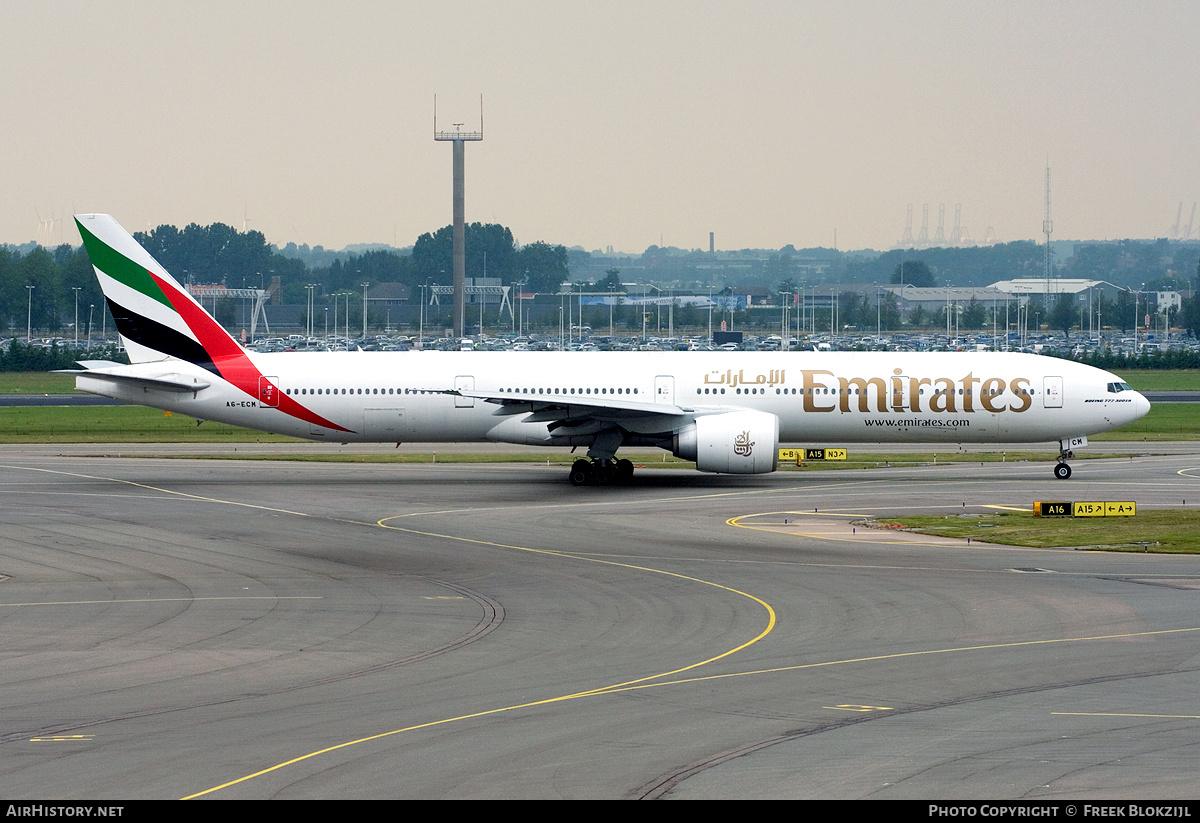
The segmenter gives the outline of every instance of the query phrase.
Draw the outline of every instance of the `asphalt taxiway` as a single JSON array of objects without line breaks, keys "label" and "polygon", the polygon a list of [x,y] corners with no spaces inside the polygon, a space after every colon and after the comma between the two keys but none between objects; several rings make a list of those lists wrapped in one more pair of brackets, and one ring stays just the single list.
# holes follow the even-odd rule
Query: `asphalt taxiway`
[{"label": "asphalt taxiway", "polygon": [[1200,557],[1005,548],[864,530],[858,517],[920,511],[977,514],[987,506],[1027,507],[1039,499],[1132,499],[1143,509],[1200,505],[1200,453],[1077,461],[1070,482],[1055,481],[1044,464],[964,464],[733,478],[645,467],[624,487],[572,487],[562,468],[533,465],[377,465],[58,456],[36,447],[0,450],[0,782],[8,796],[53,798],[565,797],[1192,798],[1200,761]]}]

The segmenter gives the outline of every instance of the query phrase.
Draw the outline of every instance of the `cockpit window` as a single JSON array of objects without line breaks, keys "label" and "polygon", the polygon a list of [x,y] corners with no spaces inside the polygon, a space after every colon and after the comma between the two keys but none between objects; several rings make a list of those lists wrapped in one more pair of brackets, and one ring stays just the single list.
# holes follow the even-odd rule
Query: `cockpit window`
[{"label": "cockpit window", "polygon": [[1118,393],[1126,391],[1133,391],[1132,387],[1128,384],[1124,382],[1111,382],[1107,384],[1107,391],[1110,393]]}]

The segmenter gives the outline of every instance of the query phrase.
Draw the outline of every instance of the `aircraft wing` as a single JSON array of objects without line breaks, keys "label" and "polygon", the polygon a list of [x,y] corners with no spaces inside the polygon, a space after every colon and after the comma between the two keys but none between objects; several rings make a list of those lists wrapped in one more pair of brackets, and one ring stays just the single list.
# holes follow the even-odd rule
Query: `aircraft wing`
[{"label": "aircraft wing", "polygon": [[551,395],[510,392],[483,392],[467,390],[455,390],[449,393],[494,404],[500,407],[493,413],[501,416],[533,413],[528,422],[589,419],[602,420],[615,420],[661,416],[672,417],[695,414],[696,410],[672,404],[638,401],[610,395],[605,397],[569,395]]},{"label": "aircraft wing", "polygon": [[[572,472],[573,484],[587,483],[589,476],[605,478],[594,482],[606,482],[615,464],[626,477],[633,466],[627,461],[612,462],[623,445],[647,445],[665,448],[688,460],[695,460],[700,470],[736,473],[761,473],[774,470],[777,464],[778,417],[765,412],[722,406],[693,408],[672,402],[654,403],[620,394],[558,395],[515,391],[475,391],[461,387],[453,391],[463,397],[498,405],[493,414],[500,417],[487,438],[504,442],[588,447],[587,456],[595,462],[591,469],[576,464]],[[754,453],[755,442],[761,447]]]}]

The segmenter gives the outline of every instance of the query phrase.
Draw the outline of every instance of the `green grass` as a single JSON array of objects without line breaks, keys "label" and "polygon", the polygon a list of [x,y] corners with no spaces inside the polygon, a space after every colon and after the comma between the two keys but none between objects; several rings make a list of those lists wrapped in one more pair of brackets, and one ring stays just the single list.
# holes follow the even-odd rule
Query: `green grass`
[{"label": "green grass", "polygon": [[60,374],[41,372],[0,372],[0,394],[64,394],[75,393],[75,375]]},{"label": "green grass", "polygon": [[993,543],[1041,548],[1062,547],[1083,547],[1122,551],[1145,551],[1147,543],[1149,551],[1171,553],[1200,553],[1200,511],[1179,509],[1149,510],[1141,509],[1134,517],[1036,518],[1029,512],[1011,512],[987,514],[891,517],[879,520],[877,524],[886,527],[901,527],[923,534],[978,540]]},{"label": "green grass", "polygon": [[1138,391],[1182,391],[1186,390],[1200,391],[1200,370],[1187,369],[1165,370],[1153,370],[1149,369],[1135,370],[1118,370],[1114,372]]},{"label": "green grass", "polygon": [[1123,441],[1136,440],[1159,441],[1192,441],[1200,439],[1200,405],[1187,403],[1155,403],[1148,414],[1142,419],[1127,425],[1115,431],[1088,436],[1090,441]]},{"label": "green grass", "polygon": [[173,443],[306,442],[297,438],[262,433],[220,423],[208,422],[198,426],[193,418],[183,415],[173,415],[159,410],[133,406],[97,406],[93,407],[0,407],[0,443],[135,443],[152,442]]}]

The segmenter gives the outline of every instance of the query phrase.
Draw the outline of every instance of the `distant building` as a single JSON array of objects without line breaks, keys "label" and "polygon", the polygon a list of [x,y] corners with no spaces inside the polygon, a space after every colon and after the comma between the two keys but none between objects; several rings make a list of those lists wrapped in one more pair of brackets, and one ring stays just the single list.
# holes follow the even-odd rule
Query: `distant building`
[{"label": "distant building", "polygon": [[1019,299],[1023,302],[1036,298],[1045,305],[1049,305],[1061,294],[1084,295],[1090,291],[1094,295],[1102,294],[1109,299],[1114,299],[1117,294],[1127,290],[1106,281],[1072,278],[1047,279],[1043,278],[1024,278],[996,282],[989,287],[1006,293],[1015,299]]},{"label": "distant building", "polygon": [[907,284],[903,286],[890,284],[880,288],[897,296],[900,310],[906,314],[920,306],[924,311],[938,313],[948,304],[968,304],[973,299],[982,304],[1002,303],[1014,299],[1014,296],[993,286],[980,288],[968,287],[918,287]]},{"label": "distant building", "polygon": [[1180,292],[1174,291],[1161,291],[1152,293],[1155,297],[1155,304],[1158,312],[1163,313],[1170,311],[1179,311],[1182,306],[1182,296]]},{"label": "distant building", "polygon": [[411,289],[407,284],[396,282],[385,282],[371,285],[368,289],[368,298],[371,303],[408,303],[411,298]]}]

